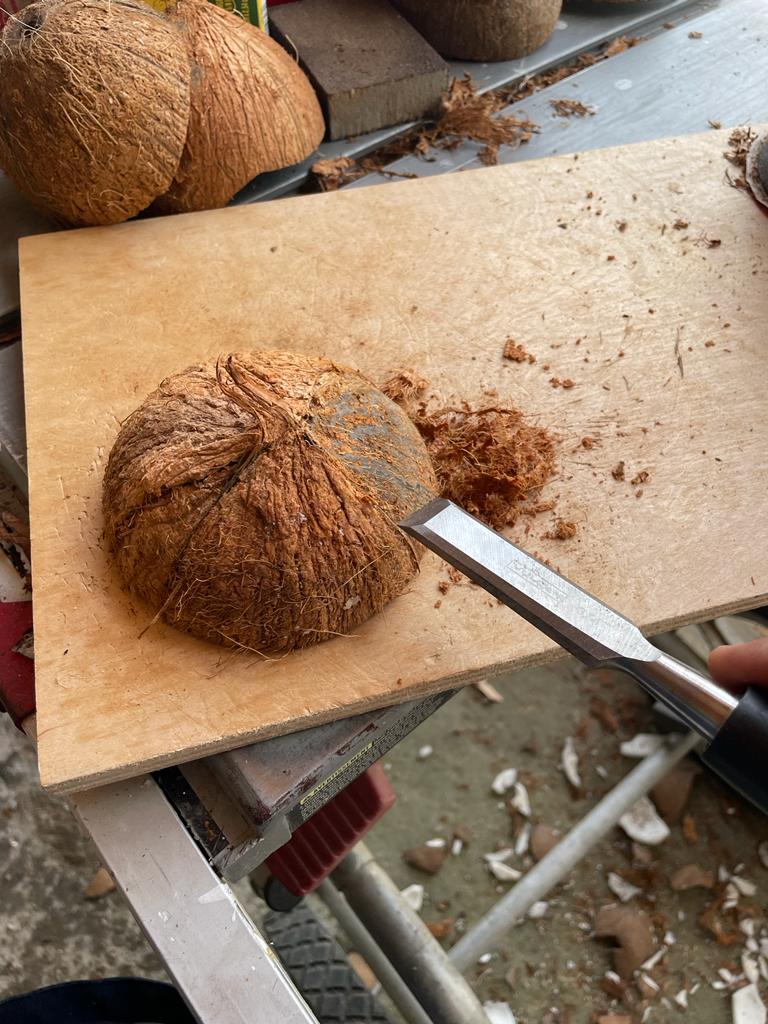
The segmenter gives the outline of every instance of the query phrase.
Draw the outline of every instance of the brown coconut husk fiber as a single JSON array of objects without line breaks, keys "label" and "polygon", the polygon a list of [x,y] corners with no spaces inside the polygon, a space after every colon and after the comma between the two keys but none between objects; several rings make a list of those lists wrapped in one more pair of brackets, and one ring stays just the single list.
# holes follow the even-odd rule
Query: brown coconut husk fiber
[{"label": "brown coconut husk fiber", "polygon": [[442,56],[464,60],[483,61],[511,60],[527,55],[540,47],[553,32],[561,10],[561,0],[394,0],[396,6]]},{"label": "brown coconut husk fiber", "polygon": [[19,190],[44,212],[69,225],[112,224],[138,214],[170,186],[182,155],[190,109],[190,63],[185,38],[176,25],[137,0],[45,0],[28,6],[9,20],[0,39],[0,164]]},{"label": "brown coconut husk fiber", "polygon": [[554,474],[556,458],[556,439],[546,428],[530,422],[518,409],[498,407],[473,408],[468,407],[428,409],[424,406],[412,414],[413,421],[424,439],[436,472],[441,492],[495,529],[513,525],[521,514],[539,511],[536,502],[542,488]]},{"label": "brown coconut husk fiber", "polygon": [[358,372],[321,358],[275,351],[225,355],[167,378],[123,424],[108,460],[103,493],[106,537],[125,585],[168,623],[207,640],[268,654],[291,651],[339,634],[349,634],[401,592],[418,570],[417,556],[396,524],[436,494],[437,482],[424,443],[404,412]]},{"label": "brown coconut husk fiber", "polygon": [[179,0],[169,15],[182,26],[188,39],[193,67],[189,128],[179,168],[169,191],[154,204],[156,212],[182,212],[221,207],[258,174],[295,164],[311,154],[322,140],[325,130],[323,116],[314,90],[294,59],[262,30],[205,0]]}]

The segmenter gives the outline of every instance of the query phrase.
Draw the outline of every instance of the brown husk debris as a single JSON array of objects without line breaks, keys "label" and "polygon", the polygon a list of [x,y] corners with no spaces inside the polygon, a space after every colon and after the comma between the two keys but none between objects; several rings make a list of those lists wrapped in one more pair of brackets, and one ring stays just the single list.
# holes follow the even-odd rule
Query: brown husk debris
[{"label": "brown husk debris", "polygon": [[519,409],[496,406],[474,408],[465,402],[457,406],[439,406],[436,399],[415,400],[427,391],[430,383],[410,370],[400,370],[382,385],[383,392],[403,406],[423,438],[434,467],[441,493],[496,529],[514,524],[521,513],[533,515],[552,509],[553,503],[537,503],[539,492],[555,473],[556,437],[545,428],[529,422]]},{"label": "brown husk debris", "polygon": [[229,354],[166,379],[123,424],[111,452],[104,480],[103,501],[106,539],[124,584],[168,623],[207,640],[264,653],[281,653],[352,631],[400,593],[417,571],[417,555],[396,524],[435,494],[438,486],[424,444],[405,413],[357,372],[321,358],[265,350],[243,354]]},{"label": "brown husk debris", "polygon": [[525,506],[535,498],[555,471],[555,439],[545,428],[529,423],[520,411],[514,408],[490,407],[475,409],[464,406],[434,409],[421,408],[411,417],[425,442],[436,473],[441,493],[496,529],[513,524]]},{"label": "brown husk debris", "polygon": [[747,126],[734,129],[728,139],[728,149],[724,153],[725,159],[742,173],[735,178],[726,170],[726,180],[734,187],[749,191],[749,187],[745,176],[747,156],[752,144],[757,137],[757,132]]},{"label": "brown husk debris", "polygon": [[595,114],[594,109],[575,99],[561,98],[548,101],[558,116],[563,117],[577,116],[582,117]]},{"label": "brown husk debris", "polygon": [[621,36],[611,42],[600,52],[582,54],[569,64],[526,77],[521,81],[478,95],[474,85],[468,77],[453,80],[443,98],[439,117],[356,161],[346,159],[318,161],[312,168],[315,178],[314,185],[324,191],[334,190],[369,173],[377,172],[399,177],[398,173],[386,170],[387,164],[405,155],[416,154],[426,158],[430,147],[450,149],[469,138],[486,144],[479,158],[485,163],[495,164],[500,144],[517,146],[527,141],[539,129],[532,122],[507,115],[495,117],[505,107],[642,42],[644,37]]}]

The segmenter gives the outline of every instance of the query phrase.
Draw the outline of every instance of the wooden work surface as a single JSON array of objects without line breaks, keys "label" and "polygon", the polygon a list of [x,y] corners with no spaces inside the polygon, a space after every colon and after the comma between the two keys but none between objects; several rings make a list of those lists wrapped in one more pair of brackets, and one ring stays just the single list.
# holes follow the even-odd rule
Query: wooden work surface
[{"label": "wooden work surface", "polygon": [[[151,615],[121,592],[101,544],[100,488],[104,463],[119,423],[166,374],[221,351],[271,345],[321,353],[357,366],[377,381],[396,368],[410,367],[427,376],[446,401],[513,402],[560,434],[560,476],[544,493],[579,530],[572,541],[544,540],[545,518],[522,521],[511,535],[650,631],[764,603],[768,590],[768,548],[762,535],[768,512],[766,361],[768,219],[748,196],[725,182],[724,132],[349,192],[37,237],[21,243],[22,298],[33,545],[39,757],[43,785],[63,790],[92,786],[543,660],[556,654],[550,641],[467,583],[437,592],[446,570],[430,555],[412,588],[356,634],[274,661],[216,648],[157,624],[139,638]],[[500,353],[510,334],[538,357],[535,365],[504,362]],[[570,390],[550,386],[551,376],[574,379]],[[610,472],[622,460],[627,480],[617,482]],[[628,481],[643,469],[650,475],[641,488]],[[579,445],[585,435],[598,439],[592,450]]]}]

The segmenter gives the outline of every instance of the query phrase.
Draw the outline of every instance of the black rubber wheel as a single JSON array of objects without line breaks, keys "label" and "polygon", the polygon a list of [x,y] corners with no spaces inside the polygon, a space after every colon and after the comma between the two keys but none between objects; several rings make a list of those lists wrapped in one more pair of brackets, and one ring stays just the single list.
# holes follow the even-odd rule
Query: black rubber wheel
[{"label": "black rubber wheel", "polygon": [[288,912],[270,912],[263,920],[263,931],[274,947],[291,978],[321,1024],[391,1024],[390,1020],[350,966],[341,948],[328,934],[309,909],[303,903]]}]

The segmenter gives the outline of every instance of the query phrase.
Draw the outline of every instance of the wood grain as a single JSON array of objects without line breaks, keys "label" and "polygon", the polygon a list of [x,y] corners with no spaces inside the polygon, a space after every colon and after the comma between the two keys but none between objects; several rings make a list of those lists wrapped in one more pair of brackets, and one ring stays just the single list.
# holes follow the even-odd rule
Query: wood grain
[{"label": "wood grain", "polygon": [[[725,132],[367,189],[39,237],[21,243],[22,297],[34,568],[39,747],[42,782],[54,790],[82,788],[381,706],[557,655],[550,642],[473,586],[452,586],[435,609],[443,568],[430,556],[412,589],[352,637],[341,637],[275,662],[219,649],[157,625],[138,638],[151,615],[119,590],[101,544],[100,487],[104,463],[119,423],[163,376],[216,352],[266,345],[328,354],[379,378],[404,365],[425,374],[446,401],[511,401],[560,433],[560,476],[545,492],[579,528],[572,542],[545,541],[543,519],[521,523],[512,536],[650,631],[764,603],[768,592],[768,549],[761,534],[768,510],[764,332],[768,317],[768,220],[745,194],[726,185]],[[536,365],[505,363],[500,353],[510,334],[538,356]],[[552,375],[576,381],[570,391],[551,387]],[[615,481],[610,470],[623,459],[628,480]],[[641,488],[627,482],[643,469],[650,475]],[[584,435],[599,439],[594,449],[580,447]]]}]

